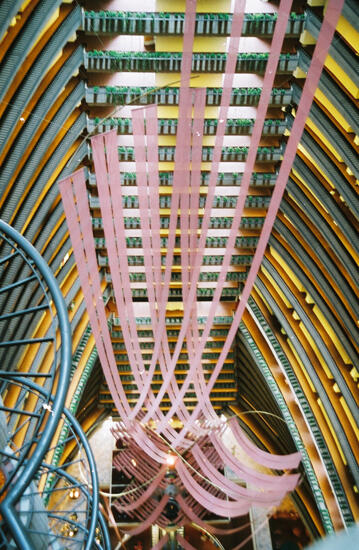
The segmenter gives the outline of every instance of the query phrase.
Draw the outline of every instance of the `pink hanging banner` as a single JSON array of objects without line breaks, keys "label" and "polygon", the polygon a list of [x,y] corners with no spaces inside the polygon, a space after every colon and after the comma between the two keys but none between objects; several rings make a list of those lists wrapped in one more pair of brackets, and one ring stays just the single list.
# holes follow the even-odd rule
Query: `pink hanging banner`
[{"label": "pink hanging banner", "polygon": [[[78,270],[80,280],[90,321],[101,363],[103,367],[105,376],[116,406],[121,414],[126,418],[129,412],[129,406],[118,374],[107,324],[107,320],[103,303],[99,276],[95,253],[90,215],[83,204],[80,208],[83,191],[86,195],[86,183],[83,169],[60,181],[59,185],[68,226]],[[76,203],[72,183],[76,184],[77,196]],[[91,259],[92,272],[89,268],[88,259]],[[83,219],[80,218],[81,227],[78,220],[81,211]],[[85,251],[83,239],[86,239],[86,254]],[[75,210],[78,203],[79,213]]]},{"label": "pink hanging banner", "polygon": [[[160,227],[158,183],[152,179],[151,183],[155,189],[147,185],[147,176],[144,131],[144,115],[149,108],[132,110],[133,129],[136,163],[136,170],[138,187],[142,237],[147,289],[154,337],[154,342],[159,338],[157,305],[160,300],[159,295],[161,291],[160,246]],[[169,364],[171,360],[167,336],[165,331],[158,359],[164,381],[168,376]],[[173,400],[178,391],[177,379],[172,374],[168,390],[169,399]],[[153,262],[156,256],[153,252],[153,244],[158,248],[159,256],[157,260],[159,264],[159,274],[155,283],[154,279],[154,271],[158,272],[158,268],[154,270]],[[164,432],[171,441],[177,433],[170,427],[165,427]],[[179,417],[183,422],[187,421],[188,416],[182,407],[179,412]],[[148,157],[154,162],[154,152],[148,143]],[[156,415],[156,408],[150,407],[147,414],[152,416]],[[152,125],[150,120],[147,131],[156,130],[157,136],[157,126]],[[148,377],[152,379],[155,366],[153,361],[153,367],[149,369]],[[158,408],[157,417],[163,416]],[[150,118],[154,119],[152,112]]]},{"label": "pink hanging banner", "polygon": [[158,543],[154,546],[153,546],[151,550],[161,550],[166,543],[167,543],[169,539],[169,535],[167,533],[165,536],[160,539]]},{"label": "pink hanging banner", "polygon": [[192,449],[192,453],[204,475],[223,490],[228,497],[235,499],[246,499],[257,505],[272,505],[274,500],[282,500],[286,491],[281,490],[276,483],[276,476],[272,476],[273,484],[272,489],[265,492],[261,492],[257,490],[253,490],[248,488],[242,487],[228,479],[215,468],[206,458],[197,444],[196,443]]},{"label": "pink hanging banner", "polygon": [[[153,511],[145,518],[143,520],[139,526],[131,529],[131,530],[126,531],[122,528],[121,530],[131,536],[136,535],[142,532],[148,528],[152,525],[156,524],[157,520],[161,514],[165,507],[169,499],[169,495],[164,495],[158,503],[156,500],[156,505],[153,504]],[[115,505],[116,507],[116,502]]]},{"label": "pink hanging banner", "polygon": [[275,476],[258,471],[251,467],[247,466],[244,462],[233,456],[216,434],[210,432],[209,437],[214,447],[221,458],[224,464],[228,466],[240,479],[245,479],[247,483],[259,488],[267,490],[273,490],[273,483],[278,488],[286,492],[294,490],[299,480],[300,476],[299,474],[294,474]]},{"label": "pink hanging banner", "polygon": [[[229,50],[227,56],[226,66],[223,89],[221,100],[221,105],[219,111],[219,120],[223,120],[223,124],[218,124],[217,127],[213,157],[207,195],[206,205],[202,222],[201,232],[196,259],[192,274],[190,290],[188,296],[188,303],[192,304],[196,299],[197,282],[202,262],[210,218],[211,209],[213,202],[217,180],[226,122],[231,98],[233,80],[236,67],[239,42],[244,16],[245,0],[236,0],[233,14],[231,36],[229,42]],[[198,368],[197,361],[191,365],[177,398],[166,415],[169,419],[174,414],[183,398],[186,391]],[[182,323],[175,350],[172,357],[173,364],[177,362],[183,343],[185,337],[192,312],[192,308],[186,307],[184,312]],[[173,443],[174,447],[181,445],[183,439],[185,435],[186,428],[184,428]],[[192,420],[186,424],[190,430],[194,429],[194,422],[198,415],[195,419],[192,412]],[[202,400],[195,410],[202,410]],[[157,429],[163,429],[162,423]]]},{"label": "pink hanging banner", "polygon": [[[264,121],[267,111],[277,66],[286,30],[288,20],[292,3],[292,0],[281,0],[270,53],[265,73],[262,91],[259,103],[254,127],[244,173],[242,179],[240,193],[238,199],[230,233],[227,244],[218,281],[216,287],[207,320],[198,349],[195,364],[198,369],[203,351],[203,350],[213,324],[214,317],[219,304],[229,265],[232,257],[244,207],[248,192],[251,177],[254,167],[256,159],[257,151],[261,138]],[[215,367],[217,377],[232,344],[232,340],[226,345],[225,343],[226,352],[225,356],[222,351],[220,358],[223,358],[220,368]],[[211,388],[202,387],[202,395],[206,396],[209,402],[209,393],[215,383],[215,379],[212,372],[211,380],[214,380]],[[192,415],[192,423],[203,409],[202,404],[199,403]],[[220,116],[220,121],[224,118]],[[224,133],[224,128],[221,128]]]},{"label": "pink hanging banner", "polygon": [[[148,109],[137,109],[132,111],[133,129],[136,164],[136,169],[139,199],[142,237],[148,299],[151,315],[154,340],[158,339],[158,313],[156,308],[158,297],[160,290],[160,283],[156,292],[156,284],[154,280],[154,275],[153,262],[155,254],[153,252],[153,243],[158,246],[159,236],[159,195],[156,196],[155,190],[147,185],[146,157],[144,133],[144,114]],[[159,355],[159,364],[162,372],[163,380],[167,375],[167,366],[170,361],[170,355],[167,338],[163,337],[162,348]],[[168,390],[169,398],[173,399],[178,389],[177,383],[175,377],[172,377]],[[157,204],[155,204],[151,197],[157,197]],[[152,220],[154,221],[156,227],[152,228]],[[155,184],[158,191],[158,181]],[[155,231],[157,235],[152,235]]]},{"label": "pink hanging banner", "polygon": [[295,118],[282,162],[259,240],[246,282],[245,286],[226,340],[216,366],[208,383],[208,391],[211,391],[224,362],[239,326],[264,255],[272,229],[280,204],[304,128],[324,64],[335,30],[336,25],[341,13],[344,0],[331,0],[328,4],[305,82]]},{"label": "pink hanging banner", "polygon": [[[139,424],[133,424],[128,420],[130,409],[118,372],[112,347],[102,296],[89,208],[84,172],[82,169],[60,183],[60,189],[79,274],[92,329],[104,374],[116,406],[127,427],[132,435],[155,461],[165,463],[167,457],[166,453],[160,450],[146,435]],[[74,186],[72,191],[72,181]]]},{"label": "pink hanging banner", "polygon": [[[241,502],[235,501],[229,501],[219,498],[203,488],[200,484],[196,482],[189,472],[186,466],[179,460],[176,465],[176,469],[184,485],[190,494],[204,507],[208,510],[215,510],[216,515],[224,517],[234,517],[238,515],[242,515],[248,512],[251,505],[250,501],[246,499],[242,499]],[[222,493],[224,498],[226,494]]]},{"label": "pink hanging banner", "polygon": [[[97,178],[97,183],[107,249],[112,278],[112,283],[115,295],[118,312],[120,319],[124,340],[126,344],[130,343],[127,350],[130,362],[134,365],[134,374],[136,382],[140,388],[143,384],[136,367],[139,358],[136,358],[132,344],[132,339],[127,320],[125,296],[124,287],[125,289],[123,270],[118,268],[127,262],[127,253],[124,249],[123,239],[116,247],[113,206],[118,206],[113,204],[110,192],[109,183],[108,166],[105,155],[105,144],[103,135],[98,135],[91,139],[95,167]],[[114,147],[117,155],[117,139],[115,129],[111,133],[111,146]],[[122,197],[120,200],[122,208]],[[123,224],[123,219],[119,222]]]},{"label": "pink hanging banner", "polygon": [[257,463],[272,469],[288,469],[297,468],[301,459],[301,453],[298,452],[282,456],[269,453],[257,447],[248,437],[240,426],[236,417],[234,417],[227,422],[239,446],[244,449],[248,456],[257,462]]},{"label": "pink hanging banner", "polygon": [[[204,120],[206,97],[206,88],[195,89],[195,97],[193,113],[192,143],[191,166],[191,173],[189,193],[189,233],[186,242],[187,249],[182,262],[182,274],[184,264],[188,274],[185,281],[182,281],[183,296],[184,308],[192,308],[192,313],[190,318],[186,335],[187,347],[189,360],[191,365],[195,359],[195,355],[199,344],[199,334],[197,316],[197,305],[196,301],[190,302],[189,298],[190,288],[190,283],[193,273],[193,268],[197,251],[199,224],[199,207],[201,176],[202,156],[202,148],[204,128]],[[201,387],[199,381],[200,377],[204,378],[202,369],[198,369],[195,373],[194,380],[194,386],[197,397],[199,396]],[[186,211],[181,207],[181,218],[186,215]],[[196,433],[201,433],[199,428],[195,424],[194,428]],[[181,252],[184,249],[181,243]]]},{"label": "pink hanging banner", "polygon": [[158,487],[165,475],[165,470],[162,475],[154,480],[140,496],[136,493],[131,494],[136,500],[127,504],[117,501],[116,506],[117,509],[122,512],[128,512],[134,510],[139,507],[143,504],[150,498],[151,498],[154,492]]},{"label": "pink hanging banner", "polygon": [[137,337],[129,278],[126,241],[124,233],[124,220],[117,146],[117,134],[115,129],[106,134],[96,136],[91,139],[101,210],[113,286],[124,339],[134,375],[140,390],[143,386],[144,367]]},{"label": "pink hanging banner", "polygon": [[[152,377],[163,340],[166,336],[166,328],[165,319],[173,259],[179,202],[179,194],[186,171],[189,167],[190,122],[191,112],[191,93],[189,88],[196,14],[196,0],[187,0],[186,4],[183,46],[180,97],[175,159],[175,167],[172,198],[172,203],[168,236],[165,273],[159,306],[159,325],[150,367],[148,380]],[[152,406],[144,418],[144,422],[148,421],[159,406],[172,377],[168,376],[162,385]],[[143,403],[142,396],[135,407],[136,415],[141,408]],[[167,420],[160,422],[161,429],[165,428],[171,416],[167,416]],[[150,382],[148,381],[145,391]]]},{"label": "pink hanging banner", "polygon": [[188,505],[185,499],[181,495],[177,495],[176,498],[181,508],[192,523],[193,523],[204,529],[211,534],[220,535],[230,535],[251,527],[251,523],[249,522],[245,524],[235,528],[231,529],[222,529],[214,526],[203,520],[197,515],[193,512],[193,506]]},{"label": "pink hanging banner", "polygon": [[[186,11],[178,126],[171,211],[167,242],[166,264],[163,277],[160,257],[161,241],[160,233],[157,113],[156,106],[133,110],[132,116],[144,264],[154,341],[154,348],[149,368],[146,372],[138,336],[132,293],[120,179],[116,130],[91,139],[103,224],[118,314],[131,368],[141,396],[133,409],[129,405],[121,381],[112,347],[102,295],[84,172],[68,177],[60,186],[82,287],[99,355],[110,390],[123,422],[123,428],[130,450],[121,457],[130,457],[138,445],[140,472],[130,461],[122,470],[144,484],[151,476],[157,463],[165,464],[168,456],[168,444],[181,452],[188,448],[188,462],[203,472],[205,479],[192,472],[178,459],[175,466],[181,481],[198,505],[226,517],[234,517],[247,512],[251,504],[276,505],[287,491],[295,488],[299,475],[274,476],[258,472],[235,458],[224,447],[221,437],[223,429],[210,400],[210,394],[230,349],[263,256],[300,138],[315,90],[304,89],[259,243],[235,317],[217,363],[207,385],[202,370],[202,356],[220,300],[234,248],[255,162],[292,1],[281,0],[274,36],[241,188],[217,285],[205,327],[201,337],[198,330],[196,293],[209,227],[238,52],[239,39],[244,15],[245,0],[236,0],[212,164],[200,237],[197,237],[205,98],[205,89],[195,91],[189,87],[190,81],[196,8],[196,0],[186,0]],[[172,271],[178,218],[180,222],[183,302],[184,313],[174,352],[171,357],[166,328],[166,314]],[[128,495],[118,504],[120,508],[143,519],[147,527],[149,521],[165,525],[165,518],[161,514],[167,502],[163,497],[159,503],[150,497],[157,488],[163,491],[164,479],[162,475],[152,481],[134,503]],[[288,469],[298,466],[300,453],[285,456],[271,455],[257,448],[246,436],[237,423],[230,421],[230,427],[237,441],[250,457],[263,465],[277,469]],[[318,79],[324,60],[323,39],[317,52],[325,21],[334,19],[331,0],[323,24],[308,75]],[[190,366],[180,389],[176,381],[175,370],[186,337]],[[226,464],[244,480],[266,490],[243,489],[229,480],[217,470]],[[198,402],[192,415],[186,410],[183,400],[193,381]],[[155,368],[160,365],[163,383],[156,397],[151,389]],[[175,413],[184,425],[179,435],[168,423]],[[166,437],[161,439],[145,428],[149,420],[156,420],[156,431]],[[159,407],[166,392],[170,400],[170,410],[164,415]],[[195,444],[195,436],[210,433],[211,449],[204,437]],[[200,415],[206,416],[206,422],[197,422]],[[181,511],[177,522],[186,522]]]}]

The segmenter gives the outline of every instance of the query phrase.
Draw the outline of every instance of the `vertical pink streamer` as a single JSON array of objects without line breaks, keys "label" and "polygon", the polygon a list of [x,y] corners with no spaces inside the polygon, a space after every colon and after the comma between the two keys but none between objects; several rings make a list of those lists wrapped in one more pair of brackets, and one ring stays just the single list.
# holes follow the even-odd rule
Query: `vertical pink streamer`
[{"label": "vertical pink streamer", "polygon": [[[191,174],[189,194],[189,232],[187,242],[186,242],[188,250],[186,255],[188,274],[185,285],[183,285],[183,297],[184,307],[188,308],[192,307],[192,314],[188,326],[186,336],[188,354],[190,363],[192,364],[198,351],[199,343],[199,333],[197,317],[197,300],[190,301],[190,285],[193,275],[193,269],[197,252],[197,247],[198,239],[197,232],[199,228],[199,206],[201,175],[202,157],[202,147],[204,128],[204,119],[206,95],[206,88],[196,89],[194,107],[192,137],[192,155]],[[197,396],[201,394],[201,388],[205,384],[203,370],[199,367],[194,374],[194,383],[195,391]],[[181,208],[181,219],[188,213]],[[201,377],[202,384],[198,381]],[[184,250],[181,243],[181,251]],[[207,407],[207,402],[203,404]],[[195,432],[199,429],[195,427]]]},{"label": "vertical pink streamer", "polygon": [[147,516],[138,527],[133,528],[125,532],[131,536],[139,534],[152,525],[155,524],[165,507],[168,501],[169,496],[164,494],[160,501],[150,515]]},{"label": "vertical pink streamer", "polygon": [[337,22],[340,16],[344,0],[331,0],[328,4],[305,82],[293,125],[271,200],[256,250],[244,289],[229,332],[216,366],[208,384],[208,392],[212,388],[224,362],[226,356],[238,329],[265,252],[266,248],[292,166],[313,99],[334,33]]},{"label": "vertical pink streamer", "polygon": [[[149,196],[150,198],[152,247],[152,252],[155,283],[155,295],[156,303],[159,305],[161,297],[161,258],[160,251],[161,247],[160,236],[159,192],[158,191],[159,184],[158,161],[158,122],[156,114],[157,110],[157,106],[150,106],[145,110],[146,116],[147,149],[148,169]],[[162,340],[162,353],[164,357],[166,372],[170,370],[171,359],[167,334],[165,330]],[[177,412],[179,419],[183,422],[188,421],[188,414],[184,402]],[[177,383],[174,371],[172,371],[172,380],[176,391],[178,390]],[[156,327],[156,339],[160,336]]]},{"label": "vertical pink streamer", "polygon": [[[154,256],[153,251],[153,244],[159,245],[159,208],[158,204],[159,196],[152,187],[147,185],[146,157],[144,123],[144,113],[148,110],[146,109],[136,109],[132,111],[133,129],[136,164],[136,170],[139,199],[142,238],[147,290],[154,337],[155,342],[158,337],[158,314],[156,308],[156,304],[159,292],[156,288],[153,265]],[[163,378],[165,379],[167,374],[167,365],[170,361],[170,354],[166,334],[164,336],[158,358]],[[172,400],[178,390],[178,386],[174,375],[168,389],[169,398]],[[159,419],[162,415],[159,408],[152,410],[151,406],[147,414],[155,415]],[[165,433],[171,440],[175,436],[176,432],[169,426]],[[149,378],[153,379],[152,371],[150,370],[148,374]],[[155,225],[154,230],[152,227],[152,219]],[[186,416],[182,416],[183,421],[187,420]],[[152,404],[154,400],[153,393],[152,395]],[[152,235],[155,231],[158,235]],[[158,189],[158,180],[156,186]]]},{"label": "vertical pink streamer", "polygon": [[[68,226],[81,283],[93,333],[104,373],[116,406],[121,414],[127,417],[129,410],[127,399],[118,374],[107,324],[102,298],[98,270],[97,266],[90,273],[83,245],[84,232],[81,232],[75,205],[75,200],[72,188],[72,181],[76,182],[77,191],[82,187],[86,190],[84,171],[82,170],[61,181],[59,185]],[[86,225],[87,239],[93,238],[92,227],[90,233]],[[93,256],[88,242],[87,247],[87,255]]]},{"label": "vertical pink streamer", "polygon": [[[174,249],[180,192],[183,182],[182,176],[185,176],[185,168],[189,168],[189,158],[191,102],[191,93],[189,88],[191,69],[196,10],[196,0],[187,0],[186,5],[181,77],[181,88],[179,104],[179,117],[177,141],[175,157],[175,167],[172,198],[172,204],[168,240],[164,281],[159,308],[159,321],[158,336],[154,348],[149,372],[151,377],[158,358],[163,339],[166,335],[166,328],[165,319]],[[152,410],[158,407],[170,381],[170,376],[164,382],[153,404]],[[135,407],[136,415],[140,410],[143,403],[143,397],[141,397]],[[167,416],[167,420],[162,421],[161,426],[163,429],[171,416]],[[148,421],[151,416],[148,412],[144,418],[144,422]]]},{"label": "vertical pink streamer", "polygon": [[[84,297],[104,374],[116,406],[127,428],[139,445],[141,445],[152,458],[158,462],[166,463],[166,453],[157,448],[144,432],[139,424],[132,424],[129,420],[130,408],[118,373],[107,323],[101,290],[88,201],[84,171],[82,170],[60,182],[60,189],[81,283],[84,293]],[[74,193],[71,187],[73,181]]]},{"label": "vertical pink streamer", "polygon": [[[117,141],[116,131],[112,130],[107,136],[101,135],[96,136],[91,139],[95,169],[97,176],[97,183],[105,236],[113,287],[124,339],[135,379],[140,391],[143,386],[142,376],[138,370],[144,370],[141,356],[139,357],[138,349],[134,350],[134,340],[133,327],[130,323],[129,299],[132,303],[131,291],[126,277],[127,259],[127,253],[125,235],[119,230],[123,225],[122,195],[120,189],[117,195],[117,200],[113,199],[109,182],[115,180],[113,184],[119,188],[115,172],[114,163],[118,164]],[[111,169],[105,155],[105,143],[107,147],[107,155],[110,155],[110,149],[114,149],[116,157]],[[118,227],[114,222],[116,215],[116,211]]]},{"label": "vertical pink streamer", "polygon": [[[223,120],[223,124],[218,124],[217,127],[213,157],[207,195],[206,206],[202,223],[201,235],[198,244],[198,250],[192,276],[190,291],[188,297],[188,304],[196,300],[196,288],[204,251],[209,224],[212,205],[217,181],[226,121],[231,97],[233,80],[237,61],[237,55],[244,15],[245,0],[236,0],[233,14],[231,36],[229,42],[229,50],[227,55],[226,68],[224,78],[223,90],[219,112],[219,120]],[[194,362],[191,366],[177,398],[167,413],[167,417],[171,417],[177,409],[197,369],[197,362]],[[176,347],[172,357],[173,362],[176,362],[183,344],[184,337],[186,333],[192,310],[189,307],[185,308],[180,331]],[[185,434],[183,429],[173,446],[180,445]],[[204,405],[200,395],[199,400],[196,410],[202,410]],[[194,426],[195,417],[192,422],[186,424],[191,428]],[[163,425],[159,424],[158,429],[162,429]]]},{"label": "vertical pink streamer", "polygon": [[[104,227],[111,227],[114,231],[114,236],[117,238],[110,241],[109,246],[113,253],[117,246],[119,265],[116,266],[116,254],[113,255],[113,268],[118,271],[123,286],[115,288],[116,296],[123,292],[125,305],[125,310],[119,313],[122,318],[122,322],[126,323],[126,317],[129,328],[129,337],[126,343],[126,348],[131,350],[133,361],[131,364],[134,374],[137,378],[140,390],[142,391],[146,377],[144,365],[138,339],[130,282],[127,253],[127,248],[124,227],[124,219],[122,201],[122,189],[120,183],[120,168],[118,158],[116,131],[112,131],[104,135],[107,162],[108,166],[108,190],[112,207],[112,214],[111,219],[104,219]],[[147,397],[150,399],[150,392]]]},{"label": "vertical pink streamer", "polygon": [[[220,301],[222,291],[231,259],[234,250],[236,237],[237,236],[253,170],[255,164],[257,152],[261,137],[265,116],[267,111],[277,66],[286,30],[287,23],[292,3],[292,0],[281,0],[270,53],[265,73],[262,91],[258,107],[249,150],[235,212],[218,280],[205,327],[203,332],[196,359],[196,366],[200,361],[200,355],[203,350],[211,329],[216,311]],[[209,387],[202,387],[203,401],[210,403],[209,395],[210,391]],[[221,368],[232,344],[232,340],[226,347],[226,356],[223,355],[223,349],[220,357],[223,357]],[[197,414],[204,408],[198,408],[192,413],[192,418],[195,419]],[[215,380],[212,373],[211,378],[214,381],[211,388],[214,386]],[[216,379],[221,369],[217,369]]]}]

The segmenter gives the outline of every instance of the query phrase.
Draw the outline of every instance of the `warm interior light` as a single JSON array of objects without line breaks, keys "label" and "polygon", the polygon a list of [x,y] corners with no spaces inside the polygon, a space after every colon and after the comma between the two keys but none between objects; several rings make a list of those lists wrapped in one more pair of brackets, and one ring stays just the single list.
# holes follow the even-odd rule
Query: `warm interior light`
[{"label": "warm interior light", "polygon": [[78,488],[73,488],[70,490],[69,497],[71,499],[78,499],[80,495],[80,492]]},{"label": "warm interior light", "polygon": [[166,457],[166,462],[168,466],[174,466],[175,462],[175,456],[171,455],[173,454],[168,454],[167,459]]}]

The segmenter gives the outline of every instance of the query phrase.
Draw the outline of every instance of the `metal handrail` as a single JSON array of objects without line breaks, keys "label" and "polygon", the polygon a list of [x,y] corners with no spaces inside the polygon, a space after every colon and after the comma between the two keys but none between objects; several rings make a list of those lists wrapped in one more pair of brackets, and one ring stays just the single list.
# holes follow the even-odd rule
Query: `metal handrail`
[{"label": "metal handrail", "polygon": [[[32,546],[25,534],[22,523],[15,509],[15,505],[19,500],[37,473],[55,432],[62,413],[69,384],[71,363],[71,330],[68,318],[66,306],[63,297],[52,272],[37,250],[23,236],[2,220],[0,220],[0,230],[7,242],[11,239],[17,246],[17,250],[21,249],[36,267],[46,283],[54,305],[57,315],[61,337],[61,355],[56,394],[53,401],[51,413],[48,417],[47,423],[38,440],[33,453],[27,463],[27,467],[23,470],[20,478],[9,489],[4,499],[0,504],[0,512],[18,547],[24,550],[33,550]],[[29,261],[26,262],[33,269]]]},{"label": "metal handrail", "polygon": [[[107,527],[103,517],[99,509],[99,485],[97,471],[94,457],[91,448],[79,422],[67,408],[63,408],[63,413],[70,425],[78,441],[79,445],[81,444],[84,450],[88,463],[90,478],[89,482],[84,481],[84,485],[80,485],[82,491],[91,503],[92,512],[89,520],[86,524],[86,543],[82,550],[89,550],[93,548],[93,544],[96,533],[96,527],[100,526],[104,542],[101,546],[97,544],[97,548],[105,550],[110,550],[111,546]],[[48,397],[46,390],[41,386],[25,377],[18,375],[16,379],[15,383],[21,385],[30,391]],[[42,469],[47,468],[50,472],[55,471],[75,486],[79,486],[77,479],[62,466],[59,467],[50,465],[46,463],[41,464]],[[0,371],[0,381],[5,374],[6,378],[8,374]],[[50,395],[50,402],[54,401],[54,397]],[[23,466],[27,468],[27,461]]]}]

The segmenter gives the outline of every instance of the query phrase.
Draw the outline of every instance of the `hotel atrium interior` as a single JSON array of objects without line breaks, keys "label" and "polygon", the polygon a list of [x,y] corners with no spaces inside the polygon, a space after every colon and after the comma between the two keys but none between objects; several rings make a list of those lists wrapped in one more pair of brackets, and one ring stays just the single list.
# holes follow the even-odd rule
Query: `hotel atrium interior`
[{"label": "hotel atrium interior", "polygon": [[[359,520],[359,389],[359,235],[359,0],[1,0],[0,13],[0,550],[216,550],[296,550],[351,532]],[[335,548],[358,548],[356,544],[339,543]]]}]

